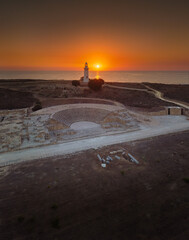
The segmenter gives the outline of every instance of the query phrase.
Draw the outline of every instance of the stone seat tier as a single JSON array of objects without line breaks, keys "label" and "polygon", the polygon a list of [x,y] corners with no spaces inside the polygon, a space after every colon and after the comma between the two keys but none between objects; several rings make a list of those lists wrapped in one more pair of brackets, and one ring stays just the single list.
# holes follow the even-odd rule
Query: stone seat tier
[{"label": "stone seat tier", "polygon": [[58,112],[53,115],[52,118],[60,122],[65,124],[65,125],[69,126],[75,122],[84,121],[88,121],[97,123],[97,124],[105,118],[105,117],[111,112],[103,109],[91,108],[74,108],[72,109],[66,109]]}]

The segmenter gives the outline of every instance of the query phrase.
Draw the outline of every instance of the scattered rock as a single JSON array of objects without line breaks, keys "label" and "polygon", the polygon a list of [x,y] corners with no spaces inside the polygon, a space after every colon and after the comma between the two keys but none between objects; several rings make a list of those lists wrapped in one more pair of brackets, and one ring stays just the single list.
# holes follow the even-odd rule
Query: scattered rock
[{"label": "scattered rock", "polygon": [[134,163],[139,164],[138,160],[135,159],[132,155],[128,153],[129,158],[130,156],[130,161]]},{"label": "scattered rock", "polygon": [[103,163],[100,165],[104,168],[107,166],[105,165],[107,164]]},{"label": "scattered rock", "polygon": [[100,162],[101,160],[102,162],[102,159],[98,153],[97,156]]},{"label": "scattered rock", "polygon": [[113,151],[109,153],[111,154],[122,153],[124,151],[122,150],[116,150],[118,151]]},{"label": "scattered rock", "polygon": [[106,160],[110,161],[114,161],[113,160],[110,156],[107,156]]}]

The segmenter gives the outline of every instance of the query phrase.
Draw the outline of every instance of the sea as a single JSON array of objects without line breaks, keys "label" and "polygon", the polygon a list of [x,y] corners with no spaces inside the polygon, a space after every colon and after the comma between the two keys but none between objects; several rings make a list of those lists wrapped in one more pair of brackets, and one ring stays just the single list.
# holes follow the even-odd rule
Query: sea
[{"label": "sea", "polygon": [[[189,71],[101,71],[97,72],[93,71],[89,71],[89,78],[101,78],[108,82],[145,82],[157,83],[172,84],[189,84]],[[0,71],[0,79],[33,79],[54,80],[79,80],[83,75],[83,71]]]}]

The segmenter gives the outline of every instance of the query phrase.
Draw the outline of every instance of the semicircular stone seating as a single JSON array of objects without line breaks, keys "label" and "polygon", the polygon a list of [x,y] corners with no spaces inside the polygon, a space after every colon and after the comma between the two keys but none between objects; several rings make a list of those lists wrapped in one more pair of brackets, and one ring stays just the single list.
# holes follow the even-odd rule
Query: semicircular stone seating
[{"label": "semicircular stone seating", "polygon": [[53,114],[52,118],[60,122],[65,124],[65,125],[69,126],[75,122],[86,121],[88,121],[98,123],[104,119],[110,112],[110,111],[102,109],[92,108],[74,108],[72,109],[67,109],[57,112],[54,114]]}]

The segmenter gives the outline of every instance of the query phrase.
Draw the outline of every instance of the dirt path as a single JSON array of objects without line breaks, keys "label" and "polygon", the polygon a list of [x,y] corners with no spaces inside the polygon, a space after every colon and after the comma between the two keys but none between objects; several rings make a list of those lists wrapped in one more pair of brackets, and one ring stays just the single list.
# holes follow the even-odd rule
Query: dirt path
[{"label": "dirt path", "polygon": [[176,104],[177,105],[178,105],[187,109],[189,109],[189,105],[185,103],[181,103],[180,101],[171,99],[165,98],[163,93],[157,90],[155,90],[155,89],[148,86],[144,84],[143,85],[150,90],[152,90],[154,94],[154,96],[164,101]]},{"label": "dirt path", "polygon": [[152,94],[157,98],[166,102],[169,102],[185,108],[188,109],[189,109],[189,105],[186,104],[176,100],[170,99],[165,98],[163,93],[148,86],[144,84],[143,84],[147,89],[130,88],[126,87],[113,86],[106,84],[104,85],[107,87],[119,89],[131,90],[138,91],[146,92],[150,94]]},{"label": "dirt path", "polygon": [[5,153],[0,155],[0,166],[15,163],[32,160],[42,158],[61,155],[70,154],[78,152],[89,149],[99,148],[105,146],[122,143],[131,141],[136,140],[144,139],[156,136],[165,135],[171,133],[182,131],[189,130],[189,122],[184,116],[180,116],[174,117],[174,122],[172,116],[170,120],[168,115],[167,118],[163,118],[163,120],[161,124],[137,131],[126,133],[102,136],[84,139],[81,139],[60,144],[40,147],[23,150],[12,152]]}]

